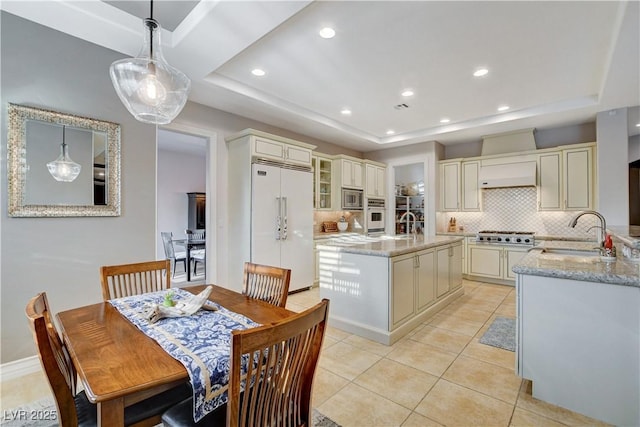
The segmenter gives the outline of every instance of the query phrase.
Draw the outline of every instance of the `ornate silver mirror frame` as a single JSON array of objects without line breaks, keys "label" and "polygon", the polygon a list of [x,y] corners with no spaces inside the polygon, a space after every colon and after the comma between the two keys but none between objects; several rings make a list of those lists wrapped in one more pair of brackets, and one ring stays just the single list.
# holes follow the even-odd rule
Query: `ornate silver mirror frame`
[{"label": "ornate silver mirror frame", "polygon": [[[8,215],[14,217],[72,217],[95,216],[119,216],[121,211],[120,204],[120,125],[114,123],[14,104],[9,104],[8,112],[9,122],[7,157],[8,181]],[[39,149],[37,145],[27,143],[27,125],[32,121],[59,127],[64,126],[82,131],[90,131],[94,135],[106,136],[106,149],[104,153],[106,175],[103,180],[106,187],[103,204],[92,204],[88,203],[74,204],[54,201],[42,205],[30,201],[27,197],[27,189],[30,184],[27,180],[30,167],[27,154]],[[95,171],[95,164],[91,164],[87,169]],[[53,145],[59,146],[60,140]],[[57,183],[64,185],[68,183]]]}]

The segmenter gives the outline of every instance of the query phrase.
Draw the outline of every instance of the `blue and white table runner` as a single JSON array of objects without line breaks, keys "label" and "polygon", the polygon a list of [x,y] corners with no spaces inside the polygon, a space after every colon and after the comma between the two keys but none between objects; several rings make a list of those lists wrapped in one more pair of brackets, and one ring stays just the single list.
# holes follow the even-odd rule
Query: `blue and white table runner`
[{"label": "blue and white table runner", "polygon": [[[242,315],[228,310],[208,300],[207,304],[217,307],[218,311],[200,310],[192,316],[164,318],[152,324],[143,316],[147,304],[162,304],[167,290],[145,294],[115,299],[109,301],[116,309],[144,333],[153,339],[169,354],[185,366],[193,386],[194,420],[198,421],[208,413],[227,402],[231,349],[231,334],[233,330],[242,330],[259,326],[259,324]],[[181,289],[172,289],[174,301],[190,298],[194,295]]]}]

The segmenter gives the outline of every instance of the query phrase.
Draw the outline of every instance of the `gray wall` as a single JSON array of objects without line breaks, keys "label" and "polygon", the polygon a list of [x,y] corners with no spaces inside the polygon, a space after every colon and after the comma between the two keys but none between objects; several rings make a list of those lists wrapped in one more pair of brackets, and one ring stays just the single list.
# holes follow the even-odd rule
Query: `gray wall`
[{"label": "gray wall", "polygon": [[[156,259],[156,127],[136,121],[124,108],[113,89],[108,73],[109,65],[124,55],[94,45],[1,11],[0,19],[1,53],[0,87],[2,107],[1,179],[0,246],[1,364],[36,354],[24,313],[24,307],[29,298],[42,291],[47,291],[52,310],[56,312],[101,301],[99,266]],[[8,218],[7,213],[7,175],[6,170],[7,102],[43,108],[115,122],[121,124],[122,215],[118,217],[92,218]],[[197,104],[189,103],[175,122],[215,131],[219,138],[215,143],[216,157],[213,173],[218,179],[213,195],[219,199],[216,225],[220,239],[215,242],[220,271],[217,276],[223,285],[226,277],[226,147],[223,137],[250,127],[318,145],[318,151],[329,153],[343,152],[361,158],[363,153],[341,148],[328,142],[320,141]]]},{"label": "gray wall", "polygon": [[[536,148],[541,149],[555,147],[562,145],[566,145],[596,141],[596,133],[595,122],[581,124],[562,126],[553,128],[536,130],[535,135]],[[481,156],[482,140],[466,143],[449,145],[445,146],[445,155],[444,159],[451,159]]]},{"label": "gray wall", "polygon": [[[35,354],[24,312],[25,303],[38,292],[46,291],[54,312],[101,301],[99,270],[101,265],[154,258],[155,210],[155,127],[137,122],[123,107],[113,89],[108,73],[109,64],[123,56],[2,12],[1,19],[1,49],[2,155],[1,248],[1,312],[2,338],[1,361],[6,362]],[[11,218],[7,216],[6,176],[7,102],[38,107],[120,123],[122,132],[122,213],[120,217],[98,218]]]}]

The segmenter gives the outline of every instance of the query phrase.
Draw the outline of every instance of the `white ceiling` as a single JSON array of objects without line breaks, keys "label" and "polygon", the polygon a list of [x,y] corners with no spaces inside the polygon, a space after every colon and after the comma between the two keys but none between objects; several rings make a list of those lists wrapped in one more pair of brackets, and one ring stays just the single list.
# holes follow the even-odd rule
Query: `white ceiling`
[{"label": "white ceiling", "polygon": [[[503,2],[371,1],[155,1],[154,16],[164,28],[165,58],[194,81],[189,100],[365,152],[430,140],[450,144],[476,140],[485,135],[533,127],[540,129],[594,121],[597,111],[640,105],[640,3],[611,1],[517,1]],[[1,9],[131,56],[138,54],[142,38],[141,18],[149,17],[149,1],[52,1],[40,2],[3,0]],[[640,113],[630,109],[630,134],[640,133]],[[336,37],[322,40],[317,32],[326,25],[335,28]],[[487,67],[490,74],[479,78],[471,76],[478,67]],[[257,66],[267,71],[260,79],[250,73]],[[405,89],[412,89],[416,94],[404,99],[400,94]],[[497,112],[498,105],[510,105],[507,112]],[[344,107],[353,111],[349,117],[339,113]],[[447,125],[439,122],[445,117],[451,120]],[[386,133],[390,128],[396,132],[390,137]],[[404,103],[408,108],[393,108]]]}]

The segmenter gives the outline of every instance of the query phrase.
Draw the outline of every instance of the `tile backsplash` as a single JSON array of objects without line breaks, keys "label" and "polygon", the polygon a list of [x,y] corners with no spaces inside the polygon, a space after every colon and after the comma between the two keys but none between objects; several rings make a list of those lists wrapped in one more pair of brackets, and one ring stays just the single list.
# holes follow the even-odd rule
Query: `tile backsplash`
[{"label": "tile backsplash", "polygon": [[593,226],[599,224],[598,220],[592,215],[581,217],[575,229],[568,226],[570,220],[579,212],[537,211],[537,189],[533,187],[515,187],[508,188],[482,189],[482,212],[438,212],[436,218],[436,226],[438,231],[446,231],[449,219],[455,216],[458,227],[462,226],[465,232],[473,233],[484,230],[494,230],[528,232],[533,232],[539,235],[551,235],[567,237],[590,238],[596,239],[599,229],[587,230]]},{"label": "tile backsplash", "polygon": [[323,231],[322,224],[325,221],[331,221],[338,222],[343,215],[349,224],[346,232],[357,232],[364,233],[364,215],[362,211],[314,211],[314,233],[319,233]]}]

